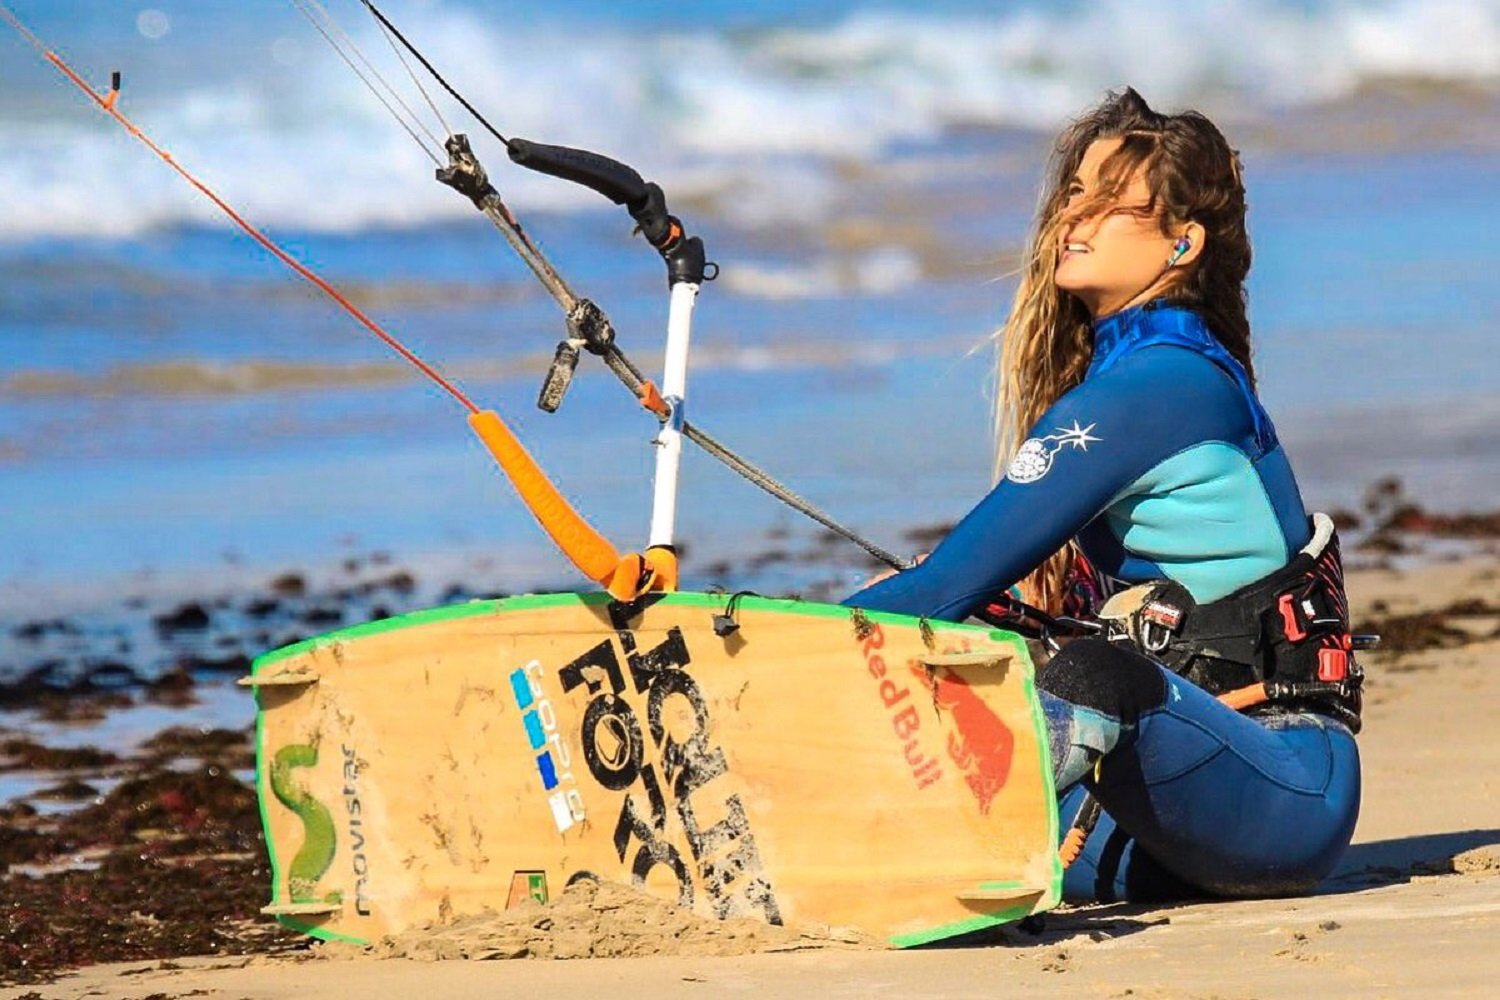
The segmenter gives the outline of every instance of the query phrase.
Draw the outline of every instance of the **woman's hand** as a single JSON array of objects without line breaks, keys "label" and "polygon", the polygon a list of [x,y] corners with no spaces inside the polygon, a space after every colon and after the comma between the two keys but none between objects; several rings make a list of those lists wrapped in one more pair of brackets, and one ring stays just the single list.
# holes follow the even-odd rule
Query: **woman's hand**
[{"label": "woman's hand", "polygon": [[[888,568],[879,572],[865,581],[861,588],[864,589],[891,577],[901,571],[892,568]],[[924,561],[930,553],[921,553],[916,556],[913,561],[913,566],[917,565]]]}]

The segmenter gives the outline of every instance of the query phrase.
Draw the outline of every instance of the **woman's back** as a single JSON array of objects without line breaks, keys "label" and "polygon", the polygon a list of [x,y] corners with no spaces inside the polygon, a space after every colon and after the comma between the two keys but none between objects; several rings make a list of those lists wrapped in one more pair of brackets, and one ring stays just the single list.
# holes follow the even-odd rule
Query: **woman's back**
[{"label": "woman's back", "polygon": [[1095,358],[1075,406],[1122,412],[1128,434],[1118,435],[1113,467],[1096,472],[1117,488],[1107,507],[1080,532],[1080,543],[1093,565],[1110,577],[1130,583],[1166,578],[1182,583],[1199,603],[1216,600],[1282,567],[1310,538],[1309,522],[1291,468],[1273,427],[1238,365],[1213,338],[1199,317],[1189,310],[1147,305],[1112,316],[1096,326]]},{"label": "woman's back", "polygon": [[1076,535],[1096,569],[1127,583],[1166,578],[1182,583],[1199,603],[1215,600],[1282,567],[1310,536],[1308,520],[1287,459],[1243,372],[1191,310],[1150,303],[1111,316],[1097,326],[1094,359],[1083,382],[1057,400],[1035,425],[1002,480],[921,565],[852,595],[846,603],[945,618],[964,618]]}]

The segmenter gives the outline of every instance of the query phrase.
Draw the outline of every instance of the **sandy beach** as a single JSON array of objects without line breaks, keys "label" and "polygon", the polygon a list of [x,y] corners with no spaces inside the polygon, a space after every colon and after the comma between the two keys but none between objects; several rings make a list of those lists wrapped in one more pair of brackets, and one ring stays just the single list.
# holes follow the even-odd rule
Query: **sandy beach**
[{"label": "sandy beach", "polygon": [[[1046,915],[1042,928],[1009,927],[980,941],[902,952],[871,950],[823,940],[667,933],[662,956],[574,960],[456,961],[389,957],[391,947],[361,954],[298,942],[272,932],[249,910],[221,924],[243,954],[139,960],[58,972],[55,981],[0,991],[5,998],[311,998],[356,996],[527,996],[702,997],[711,995],[965,997],[1045,989],[1055,995],[1130,997],[1420,997],[1484,995],[1500,967],[1491,945],[1500,931],[1500,813],[1496,810],[1500,744],[1484,735],[1482,723],[1500,708],[1500,576],[1492,548],[1466,558],[1408,569],[1363,569],[1350,575],[1356,622],[1383,630],[1387,648],[1364,657],[1370,677],[1363,735],[1364,801],[1354,843],[1333,876],[1310,898],[1150,907],[1117,905],[1064,909]],[[597,938],[554,951],[574,954],[608,951],[608,942]],[[248,937],[259,922],[263,945]],[[1477,721],[1477,738],[1459,741]]]}]

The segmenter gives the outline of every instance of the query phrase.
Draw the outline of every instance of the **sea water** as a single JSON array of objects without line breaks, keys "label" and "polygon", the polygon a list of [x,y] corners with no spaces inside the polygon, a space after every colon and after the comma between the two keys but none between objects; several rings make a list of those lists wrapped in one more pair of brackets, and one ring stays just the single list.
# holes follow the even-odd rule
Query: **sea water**
[{"label": "sea water", "polygon": [[[1375,477],[1401,474],[1415,499],[1438,508],[1492,508],[1500,476],[1495,335],[1500,293],[1500,5],[1493,2],[978,3],[702,2],[696,4],[391,0],[382,7],[506,134],[592,148],[626,160],[657,182],[722,271],[699,299],[689,400],[690,417],[848,523],[905,553],[904,530],[958,518],[990,485],[991,333],[1004,319],[1051,135],[1109,88],[1132,83],[1159,108],[1202,107],[1243,151],[1256,256],[1249,290],[1262,393],[1287,443],[1311,506],[1349,505]],[[202,198],[84,100],[6,29],[0,50],[0,626],[57,607],[80,612],[144,589],[182,593],[378,548],[410,566],[461,570],[478,557],[510,588],[577,585],[466,428],[461,410],[220,218]],[[432,180],[432,164],[288,2],[13,2],[17,13],[97,85],[124,71],[123,109],[203,179],[512,425],[580,508],[623,548],[639,544],[647,527],[654,421],[587,355],[561,413],[544,415],[532,403],[562,326],[557,310],[469,203]],[[470,135],[504,195],[573,284],[612,314],[623,347],[650,372],[658,370],[667,309],[662,267],[622,212],[581,188],[518,170],[470,118],[443,98],[446,122]],[[679,504],[687,583],[798,589],[796,567],[758,576],[743,565],[772,532],[814,536],[775,502],[690,450]],[[435,132],[442,129],[359,4],[340,0],[326,5]]]}]

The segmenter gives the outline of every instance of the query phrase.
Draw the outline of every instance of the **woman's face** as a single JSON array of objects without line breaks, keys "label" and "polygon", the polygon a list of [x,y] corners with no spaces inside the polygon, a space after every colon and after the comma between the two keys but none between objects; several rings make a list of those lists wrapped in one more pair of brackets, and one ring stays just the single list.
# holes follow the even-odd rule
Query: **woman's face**
[{"label": "woman's face", "polygon": [[1069,196],[1058,238],[1059,261],[1055,273],[1055,285],[1080,299],[1096,318],[1151,298],[1166,286],[1166,264],[1177,238],[1163,234],[1157,218],[1146,213],[1151,194],[1143,167],[1130,174],[1117,198],[1095,209],[1091,215],[1081,217],[1074,208],[1098,193],[1100,167],[1122,144],[1118,137],[1095,140],[1088,148],[1067,192]]}]

